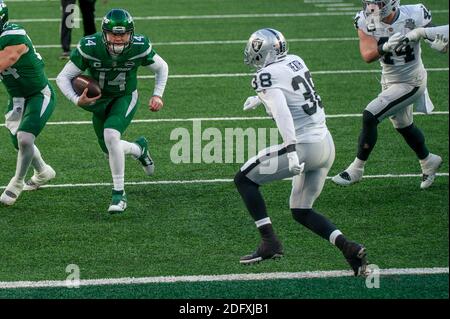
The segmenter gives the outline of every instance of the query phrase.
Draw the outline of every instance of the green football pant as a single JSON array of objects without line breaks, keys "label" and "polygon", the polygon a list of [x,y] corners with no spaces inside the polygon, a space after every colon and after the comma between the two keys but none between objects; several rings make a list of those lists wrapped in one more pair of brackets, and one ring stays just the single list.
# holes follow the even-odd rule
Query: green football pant
[{"label": "green football pant", "polygon": [[8,109],[5,116],[5,126],[9,129],[12,141],[15,148],[18,149],[17,132],[21,131],[33,134],[36,138],[40,134],[49,119],[55,108],[55,94],[50,84],[48,84],[42,91],[32,96],[26,98],[22,97],[11,97],[9,102]]}]

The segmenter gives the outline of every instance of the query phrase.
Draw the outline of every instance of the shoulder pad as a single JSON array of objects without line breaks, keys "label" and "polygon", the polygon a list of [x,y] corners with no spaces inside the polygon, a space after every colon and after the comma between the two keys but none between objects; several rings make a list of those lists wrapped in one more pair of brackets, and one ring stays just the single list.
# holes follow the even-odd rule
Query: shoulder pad
[{"label": "shoulder pad", "polygon": [[414,20],[416,27],[422,27],[427,25],[431,22],[432,18],[431,13],[423,4],[417,4],[415,5],[408,5],[402,6],[400,7],[404,14],[405,14],[410,18]]},{"label": "shoulder pad", "polygon": [[26,33],[25,29],[21,26],[17,24],[7,23],[4,27],[2,32],[0,36],[15,35],[26,35]]}]

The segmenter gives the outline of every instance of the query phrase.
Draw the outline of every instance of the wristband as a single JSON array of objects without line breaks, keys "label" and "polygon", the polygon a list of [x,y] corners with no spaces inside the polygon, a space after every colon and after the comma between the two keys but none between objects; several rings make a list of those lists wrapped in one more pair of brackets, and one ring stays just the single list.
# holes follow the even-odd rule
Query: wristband
[{"label": "wristband", "polygon": [[387,52],[383,50],[383,47],[384,43],[380,44],[379,44],[377,48],[379,55],[382,56],[386,54]]}]

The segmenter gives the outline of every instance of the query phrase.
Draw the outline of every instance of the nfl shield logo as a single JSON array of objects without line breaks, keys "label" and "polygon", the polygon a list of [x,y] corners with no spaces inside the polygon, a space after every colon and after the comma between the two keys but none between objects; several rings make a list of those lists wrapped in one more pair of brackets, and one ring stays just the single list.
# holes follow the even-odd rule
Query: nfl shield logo
[{"label": "nfl shield logo", "polygon": [[405,28],[407,28],[411,30],[415,29],[416,27],[414,19],[409,19],[405,20]]},{"label": "nfl shield logo", "polygon": [[252,41],[252,48],[256,53],[261,49],[263,42],[264,41],[260,39],[256,39]]}]

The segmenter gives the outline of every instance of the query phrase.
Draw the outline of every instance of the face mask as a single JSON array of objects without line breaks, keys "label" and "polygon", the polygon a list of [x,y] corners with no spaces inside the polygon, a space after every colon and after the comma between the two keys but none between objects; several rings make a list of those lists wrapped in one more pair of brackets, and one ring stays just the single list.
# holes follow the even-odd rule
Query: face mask
[{"label": "face mask", "polygon": [[381,28],[381,21],[380,10],[377,4],[368,4],[365,10],[366,21],[367,29],[370,33],[376,30]]}]

